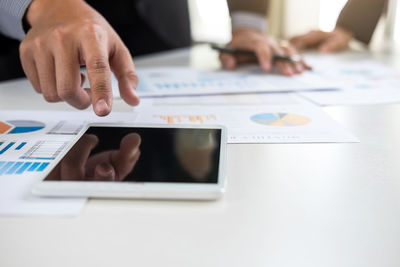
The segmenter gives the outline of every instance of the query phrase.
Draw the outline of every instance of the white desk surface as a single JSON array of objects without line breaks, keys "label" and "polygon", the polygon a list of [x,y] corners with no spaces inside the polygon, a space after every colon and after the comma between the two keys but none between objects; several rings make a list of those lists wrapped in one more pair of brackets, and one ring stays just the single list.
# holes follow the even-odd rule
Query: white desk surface
[{"label": "white desk surface", "polygon": [[[203,266],[318,267],[400,267],[400,105],[375,105],[351,107],[330,107],[324,109],[331,115],[360,138],[361,143],[355,144],[232,145],[228,145],[228,183],[226,195],[217,202],[110,200],[90,200],[81,216],[69,218],[39,217],[0,217],[0,267],[29,266],[53,267],[74,266]],[[0,109],[72,109],[64,104],[48,104],[32,90],[26,81],[0,84]],[[216,56],[200,47],[192,50],[190,58],[188,50],[152,57],[136,59],[137,66],[185,65],[190,64],[205,68],[217,64]],[[374,57],[392,64],[400,65],[400,59],[392,54],[378,54]],[[117,99],[113,110],[126,111],[131,109]],[[351,57],[370,57],[371,55],[350,53],[342,56]]]}]

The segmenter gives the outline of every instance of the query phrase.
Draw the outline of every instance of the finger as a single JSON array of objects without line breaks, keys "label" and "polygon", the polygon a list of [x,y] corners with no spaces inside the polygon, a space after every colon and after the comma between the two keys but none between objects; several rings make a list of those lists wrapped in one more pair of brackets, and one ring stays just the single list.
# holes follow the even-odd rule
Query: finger
[{"label": "finger", "polygon": [[106,116],[111,112],[112,100],[111,73],[107,46],[106,41],[102,38],[97,36],[92,38],[85,38],[82,43],[81,50],[86,65],[92,97],[92,103],[95,113],[99,116]]},{"label": "finger", "polygon": [[270,46],[266,43],[261,43],[256,47],[255,51],[258,61],[262,69],[266,72],[267,72],[271,71],[272,65],[271,67],[272,58]]},{"label": "finger", "polygon": [[[291,63],[286,62],[282,61],[276,61],[275,63],[278,68],[280,73],[287,76],[292,76],[294,73],[293,66],[292,68]],[[277,55],[284,56],[286,55],[284,49],[280,47],[277,43],[273,42],[272,44],[271,42],[271,49],[273,53]]]},{"label": "finger", "polygon": [[40,89],[46,101],[52,103],[61,101],[61,99],[58,95],[57,91],[55,65],[54,60],[50,53],[46,52],[42,50],[38,50],[35,55],[35,62],[39,79]]},{"label": "finger", "polygon": [[294,71],[292,67],[291,63],[283,62],[284,61],[279,61],[275,63],[278,68],[280,73],[286,76],[292,76],[294,73]]},{"label": "finger", "polygon": [[123,45],[122,41],[119,41],[113,54],[110,59],[110,64],[111,68],[115,75],[118,81],[118,84],[121,97],[124,101],[130,105],[134,106],[139,104],[139,98],[136,92],[136,90],[138,83],[138,79],[132,58],[127,48]]},{"label": "finger", "polygon": [[236,68],[237,64],[236,60],[234,56],[226,53],[221,53],[219,57],[223,68],[228,70],[232,70]]},{"label": "finger", "polygon": [[330,38],[319,47],[319,51],[322,53],[329,53],[338,51],[343,50],[347,48],[347,43],[342,41],[340,38]]},{"label": "finger", "polygon": [[131,172],[137,161],[139,157],[140,153],[139,147],[141,142],[141,139],[139,135],[135,133],[131,133],[122,139],[120,145],[120,149],[112,154],[112,164],[116,170],[118,179],[123,179],[127,174]]},{"label": "finger", "polygon": [[80,68],[78,50],[74,47],[64,47],[61,43],[55,51],[56,79],[58,96],[65,101],[76,108],[81,109],[87,108],[90,104],[90,97],[85,90],[81,87],[82,81],[82,77],[80,72]]},{"label": "finger", "polygon": [[104,162],[95,167],[93,176],[93,180],[96,181],[115,181],[116,177],[116,172],[114,168],[110,163]]},{"label": "finger", "polygon": [[[299,74],[303,72],[304,71],[303,64],[300,62],[289,62],[295,74]],[[286,55],[291,56],[289,57],[297,56],[298,54],[296,50],[297,49],[295,49],[289,45],[290,46],[282,46],[282,48]]]},{"label": "finger", "polygon": [[302,36],[300,36],[296,38],[291,38],[291,42],[296,48],[300,50],[308,48],[312,48],[316,47],[327,38],[328,38],[328,34],[324,32],[320,31],[312,31]]},{"label": "finger", "polygon": [[61,176],[62,180],[75,179],[81,179],[85,178],[87,172],[89,171],[86,165],[88,159],[91,152],[97,145],[99,141],[98,137],[94,135],[90,134],[84,134],[78,141],[71,149],[62,161]]},{"label": "finger", "polygon": [[27,47],[23,41],[20,46],[20,58],[21,64],[25,73],[25,74],[31,83],[34,89],[37,93],[41,93],[39,80],[36,67],[34,60],[32,51],[28,48]]}]

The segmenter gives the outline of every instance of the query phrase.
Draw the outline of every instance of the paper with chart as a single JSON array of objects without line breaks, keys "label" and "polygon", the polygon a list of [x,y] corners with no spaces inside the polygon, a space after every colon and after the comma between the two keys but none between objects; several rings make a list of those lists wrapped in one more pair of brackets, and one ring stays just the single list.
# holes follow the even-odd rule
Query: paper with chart
[{"label": "paper with chart", "polygon": [[23,111],[0,111],[0,215],[75,215],[80,213],[87,199],[79,198],[70,199],[64,198],[42,198],[33,196],[30,192],[31,186],[60,154],[71,141],[88,122],[128,122],[134,119],[132,113],[123,114],[113,113],[110,117],[104,118],[97,117],[90,112]]},{"label": "paper with chart", "polygon": [[193,97],[185,99],[177,98],[144,99],[140,107],[136,110],[138,114],[136,123],[150,123],[176,125],[183,124],[206,125],[225,125],[228,129],[228,143],[291,143],[358,142],[357,138],[345,130],[336,122],[316,106],[305,101],[293,94],[251,94],[253,95],[230,96],[205,96]]},{"label": "paper with chart", "polygon": [[143,97],[156,96],[171,96],[219,94],[229,94],[261,92],[303,91],[304,90],[332,90],[334,87],[318,77],[306,72],[304,74],[291,77],[286,77],[282,75],[274,73],[265,73],[257,66],[252,66],[233,71],[211,70],[200,70],[184,67],[154,68],[144,68],[138,69],[139,83],[137,90],[139,95]]},{"label": "paper with chart", "polygon": [[328,91],[301,92],[301,95],[320,105],[338,105],[377,104],[400,102],[400,72],[384,64],[371,60],[346,60],[331,56],[308,57],[307,60],[314,68],[312,74],[336,84],[340,90]]}]

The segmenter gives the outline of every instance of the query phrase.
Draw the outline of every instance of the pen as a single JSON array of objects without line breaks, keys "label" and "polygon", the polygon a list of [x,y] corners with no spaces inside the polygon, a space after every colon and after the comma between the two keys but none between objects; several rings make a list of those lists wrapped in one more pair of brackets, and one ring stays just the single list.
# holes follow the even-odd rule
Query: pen
[{"label": "pen", "polygon": [[[241,49],[234,48],[229,46],[222,46],[214,44],[211,44],[212,49],[216,50],[222,53],[226,53],[234,55],[244,55],[249,56],[256,57],[256,55],[253,51]],[[299,57],[298,55],[292,56],[283,56],[274,54],[273,57],[273,61],[282,61],[293,62],[293,63],[297,62],[301,62],[303,60],[300,55]]]}]

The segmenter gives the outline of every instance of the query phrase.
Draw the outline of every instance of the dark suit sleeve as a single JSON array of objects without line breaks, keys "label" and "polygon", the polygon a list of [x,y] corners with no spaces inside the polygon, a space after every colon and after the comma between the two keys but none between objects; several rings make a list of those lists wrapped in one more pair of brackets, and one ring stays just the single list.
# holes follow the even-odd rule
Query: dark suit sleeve
[{"label": "dark suit sleeve", "polygon": [[269,0],[228,0],[228,4],[230,13],[241,11],[242,12],[247,12],[259,14],[260,15],[265,17],[268,5]]},{"label": "dark suit sleeve", "polygon": [[369,43],[374,32],[376,26],[381,16],[384,11],[387,4],[387,0],[349,0],[345,6],[342,10],[339,16],[336,26],[347,30],[353,33],[355,38],[367,44]]}]

